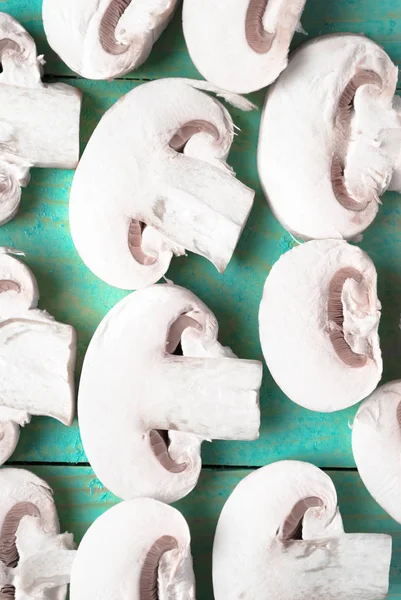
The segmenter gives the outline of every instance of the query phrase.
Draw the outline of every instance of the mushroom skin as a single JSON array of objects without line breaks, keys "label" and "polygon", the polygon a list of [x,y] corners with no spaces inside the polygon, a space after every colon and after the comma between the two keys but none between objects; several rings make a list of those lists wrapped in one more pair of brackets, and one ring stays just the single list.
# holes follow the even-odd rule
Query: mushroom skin
[{"label": "mushroom skin", "polygon": [[[182,79],[161,79],[140,85],[120,99],[102,118],[86,148],[74,177],[70,200],[70,225],[74,243],[82,259],[95,274],[109,284],[124,289],[137,289],[156,282],[167,270],[173,255],[183,255],[187,249],[208,258],[221,273],[225,270],[244,227],[253,203],[254,191],[238,181],[226,161],[234,137],[234,126],[228,111],[217,101],[195,88],[217,90],[205,82]],[[227,95],[228,100],[245,109],[250,109],[252,105],[240,97]]]},{"label": "mushroom skin", "polygon": [[360,406],[355,417],[352,428],[352,445],[354,458],[361,478],[369,492],[380,506],[395,520],[401,524],[401,469],[400,465],[401,431],[401,380],[387,383],[377,388]]},{"label": "mushroom skin", "polygon": [[139,67],[148,57],[154,44],[170,21],[178,0],[56,0],[44,0],[42,7],[43,24],[49,45],[71,69],[83,77],[96,80],[111,79],[122,76]]},{"label": "mushroom skin", "polygon": [[29,423],[32,415],[51,416],[66,425],[71,425],[74,415],[75,402],[74,383],[74,372],[76,349],[76,337],[73,327],[58,322],[45,311],[37,309],[39,294],[36,280],[29,268],[12,255],[19,253],[9,248],[0,247],[0,443],[0,464],[4,463],[13,453],[19,438],[19,427]]},{"label": "mushroom skin", "polygon": [[399,71],[381,47],[364,36],[351,34],[335,34],[318,38],[304,45],[293,54],[286,69],[269,91],[262,114],[258,148],[258,172],[266,198],[274,215],[293,236],[303,240],[333,238],[350,240],[358,238],[374,219],[377,213],[380,196],[388,189],[401,190],[400,163],[401,133],[400,102],[398,97],[394,97]]},{"label": "mushroom skin", "polygon": [[259,329],[262,348],[266,363],[275,382],[291,400],[308,409],[323,412],[330,412],[343,409],[360,401],[375,389],[381,377],[383,368],[378,331],[381,305],[377,296],[377,275],[373,262],[361,249],[342,240],[315,240],[300,245],[282,255],[272,268],[266,280],[259,312]]},{"label": "mushroom skin", "polygon": [[[259,392],[262,376],[262,364],[258,361],[237,359],[230,349],[221,346],[217,340],[218,326],[215,316],[195,295],[181,287],[169,284],[158,284],[127,296],[108,313],[97,329],[89,345],[84,361],[78,395],[78,413],[81,436],[87,457],[98,478],[119,498],[128,499],[140,496],[151,497],[169,503],[176,501],[190,492],[197,483],[201,467],[200,447],[203,440],[220,439],[252,440],[258,437],[260,423]],[[183,356],[174,354],[180,339]]]},{"label": "mushroom skin", "polygon": [[50,600],[65,600],[67,593],[67,585],[70,580],[70,573],[75,553],[72,533],[60,534],[59,523],[51,489],[46,482],[26,470],[13,468],[1,468],[0,473],[0,598],[28,600],[43,598]]},{"label": "mushroom skin", "polygon": [[189,54],[196,67],[205,78],[221,88],[237,93],[249,93],[260,89],[272,83],[287,66],[289,47],[295,31],[301,30],[300,20],[306,0],[226,0],[201,0],[183,0],[183,31]]},{"label": "mushroom skin", "polygon": [[70,595],[71,600],[86,600],[91,597],[100,600],[108,600],[112,598],[129,598],[133,600],[195,600],[195,586],[190,545],[190,531],[184,518],[178,510],[155,500],[147,498],[139,498],[122,502],[108,510],[95,520],[82,539],[72,569]]},{"label": "mushroom skin", "polygon": [[8,14],[0,12],[0,59],[3,69],[0,75],[0,103],[1,107],[0,126],[0,226],[13,218],[18,210],[21,198],[21,187],[28,186],[31,167],[74,169],[77,166],[79,155],[79,117],[81,105],[81,93],[78,89],[62,83],[44,84],[41,79],[44,61],[43,56],[37,56],[35,42],[22,26]]},{"label": "mushroom skin", "polygon": [[345,534],[337,502],[336,490],[330,477],[312,464],[298,461],[279,461],[254,471],[238,484],[224,506],[217,525],[213,549],[213,583],[215,600],[238,598],[245,600],[347,600],[379,600],[387,597],[391,553],[391,536],[378,534]]}]

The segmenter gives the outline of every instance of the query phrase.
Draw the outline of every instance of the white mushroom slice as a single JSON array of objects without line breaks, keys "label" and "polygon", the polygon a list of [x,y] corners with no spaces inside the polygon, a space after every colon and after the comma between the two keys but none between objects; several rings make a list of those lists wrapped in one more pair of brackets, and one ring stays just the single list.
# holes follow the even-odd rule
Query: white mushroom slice
[{"label": "white mushroom slice", "polygon": [[4,463],[11,455],[15,448],[19,437],[19,427],[29,422],[32,415],[44,415],[53,417],[68,426],[72,423],[74,412],[74,371],[76,347],[75,331],[71,326],[56,322],[47,312],[37,309],[38,295],[37,283],[31,271],[11,254],[12,249],[0,248],[0,436],[0,464]]},{"label": "white mushroom slice", "polygon": [[378,210],[379,197],[388,189],[401,189],[401,106],[398,98],[394,98],[397,80],[397,68],[380,46],[363,36],[344,34],[323,37],[306,44],[294,53],[287,68],[270,91],[266,100],[261,123],[258,152],[258,172],[270,207],[281,224],[296,237],[306,239],[339,238],[352,239],[360,235],[374,219]]},{"label": "white mushroom slice", "polygon": [[190,56],[199,71],[206,79],[227,90],[239,93],[248,93],[262,88],[274,81],[287,65],[289,47],[294,34],[300,27],[300,19],[306,0],[230,0],[184,0],[183,9],[183,31]]},{"label": "white mushroom slice", "polygon": [[319,240],[305,243],[284,254],[272,268],[266,280],[259,315],[260,338],[263,352],[268,368],[276,382],[291,400],[304,407],[315,411],[330,412],[346,408],[362,400],[376,388],[382,373],[382,361],[378,331],[381,307],[376,290],[377,276],[375,268],[369,257],[359,248],[339,240]]},{"label": "white mushroom slice", "polygon": [[61,83],[43,84],[41,80],[43,57],[37,57],[35,42],[22,26],[9,15],[0,12],[0,60],[3,68],[0,77],[0,225],[12,219],[18,210],[21,197],[21,188],[29,183],[31,167],[74,169],[79,157],[79,118],[81,103],[81,92],[74,87]]},{"label": "white mushroom slice", "polygon": [[26,470],[3,467],[0,471],[0,599],[30,600],[44,598],[51,600],[65,600],[72,565],[75,555],[73,537],[70,533],[60,534],[58,518],[51,490],[46,482]]},{"label": "white mushroom slice", "polygon": [[337,502],[336,491],[331,478],[312,464],[296,461],[281,461],[256,470],[241,481],[226,502],[217,525],[213,550],[213,580],[215,600],[242,599],[251,600],[384,600],[388,590],[391,555],[391,536],[378,534],[345,534]]},{"label": "white mushroom slice", "polygon": [[153,45],[170,21],[178,0],[56,0],[44,0],[42,10],[44,28],[49,44],[66,64],[74,71],[84,77],[91,79],[109,79],[121,76],[139,67],[149,56]]},{"label": "white mushroom slice", "polygon": [[195,600],[195,583],[192,565],[189,528],[184,518],[176,509],[149,498],[140,498],[123,502],[113,507],[96,519],[82,539],[72,568],[70,596],[71,600],[107,600],[117,598],[135,600],[161,600],[166,599]]},{"label": "white mushroom slice", "polygon": [[[228,111],[217,101],[195,88],[216,90],[205,82],[181,79],[163,79],[140,85],[122,98],[103,117],[87,146],[74,177],[70,203],[70,222],[73,239],[81,258],[96,275],[111,285],[126,289],[136,289],[156,282],[167,270],[173,254],[182,255],[188,250],[207,257],[222,273],[230,260],[252,207],[254,191],[239,182],[225,162],[234,136],[234,126]],[[229,94],[229,100],[246,109],[252,106],[241,98]]]},{"label": "white mushroom slice", "polygon": [[[81,436],[87,457],[100,480],[118,497],[125,499],[141,496],[151,497],[170,503],[188,494],[196,484],[201,467],[200,447],[203,440],[220,439],[251,440],[258,438],[260,421],[259,396],[262,374],[261,362],[234,358],[230,349],[222,347],[217,340],[218,324],[213,314],[196,296],[181,287],[166,284],[152,286],[128,296],[117,304],[106,316],[94,334],[85,357],[79,389],[78,411]],[[181,339],[182,356],[173,355]]]},{"label": "white mushroom slice", "polygon": [[352,431],[352,443],[354,458],[360,475],[366,487],[372,496],[389,515],[401,524],[401,466],[400,461],[401,439],[401,381],[393,381],[379,387],[374,393],[361,404],[354,420]]}]

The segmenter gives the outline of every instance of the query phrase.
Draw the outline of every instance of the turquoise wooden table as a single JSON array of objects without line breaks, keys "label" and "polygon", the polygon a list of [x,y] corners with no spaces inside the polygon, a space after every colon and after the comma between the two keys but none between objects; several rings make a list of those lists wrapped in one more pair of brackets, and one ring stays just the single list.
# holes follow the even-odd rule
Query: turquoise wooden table
[{"label": "turquoise wooden table", "polygon": [[[215,526],[222,506],[236,484],[253,469],[273,461],[288,458],[307,460],[327,470],[336,484],[346,530],[350,532],[385,532],[393,535],[390,599],[401,598],[401,528],[380,509],[361,484],[352,458],[350,425],[357,407],[329,415],[310,412],[295,405],[283,395],[265,369],[261,398],[262,424],[260,440],[250,443],[214,442],[203,447],[203,469],[199,485],[188,497],[177,503],[190,524],[199,600],[212,599],[211,570],[211,551]],[[175,259],[167,275],[176,283],[186,286],[204,300],[215,313],[221,325],[220,341],[245,358],[262,359],[258,336],[257,315],[265,277],[275,260],[293,245],[292,239],[273,218],[263,197],[256,172],[256,149],[260,111],[245,113],[229,108],[242,133],[236,138],[229,160],[240,180],[256,190],[255,205],[236,252],[225,274],[221,276],[205,259],[195,256]],[[82,263],[71,241],[68,220],[68,202],[73,172],[33,169],[31,184],[23,192],[21,210],[12,222],[0,228],[0,244],[14,247],[26,252],[26,260],[38,279],[41,295],[40,305],[61,321],[71,323],[78,332],[78,359],[77,380],[87,344],[101,319],[126,293],[103,284]],[[53,488],[63,528],[72,531],[78,541],[95,518],[117,501],[99,482],[88,464],[80,438],[77,422],[69,429],[48,418],[36,418],[22,433],[20,442],[9,463],[26,466],[47,480]],[[172,24],[157,43],[148,61],[136,72],[114,82],[90,82],[75,76],[48,47],[41,22],[41,0],[0,0],[0,9],[17,18],[35,38],[39,52],[46,57],[45,79],[65,81],[83,90],[83,110],[81,124],[82,150],[103,113],[123,94],[142,82],[159,77],[180,76],[200,78],[186,51],[182,34],[179,10]],[[378,217],[366,233],[361,244],[375,262],[378,273],[379,296],[383,305],[380,330],[384,363],[383,382],[401,377],[401,332],[399,328],[401,309],[401,197],[386,193]],[[349,31],[367,34],[383,46],[395,63],[401,64],[401,0],[308,0],[302,22],[310,37],[333,32]],[[258,106],[262,107],[264,92],[249,96]],[[297,33],[293,47],[303,42],[305,37]]]}]

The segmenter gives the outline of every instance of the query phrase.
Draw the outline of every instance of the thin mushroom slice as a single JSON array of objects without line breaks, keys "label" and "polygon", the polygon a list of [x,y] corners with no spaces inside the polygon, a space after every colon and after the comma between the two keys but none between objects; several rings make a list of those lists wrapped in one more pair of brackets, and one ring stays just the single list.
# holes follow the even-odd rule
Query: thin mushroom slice
[{"label": "thin mushroom slice", "polygon": [[183,255],[188,250],[205,257],[222,273],[230,260],[246,222],[253,203],[254,191],[238,181],[226,161],[234,136],[234,125],[228,112],[221,103],[199,90],[214,91],[246,111],[254,106],[241,97],[224,93],[205,82],[180,79],[162,79],[140,85],[123,97],[103,117],[88,143],[75,175],[70,198],[70,225],[74,243],[83,261],[99,277],[111,285],[125,289],[137,289],[156,282],[165,274],[174,255]]},{"label": "thin mushroom slice", "polygon": [[74,169],[77,166],[79,155],[79,118],[81,103],[81,92],[73,87],[62,83],[46,84],[41,81],[43,57],[37,56],[36,47],[33,39],[19,23],[9,15],[0,12],[0,58],[2,69],[0,76],[0,104],[1,108],[0,129],[0,226],[14,217],[18,210],[21,197],[21,188],[29,183],[31,167]]},{"label": "thin mushroom slice", "polygon": [[213,583],[215,600],[241,598],[251,600],[385,600],[388,591],[392,541],[390,536],[378,534],[348,534],[344,532],[334,484],[328,475],[311,464],[297,461],[280,461],[258,469],[243,479],[234,490],[224,506],[217,525],[213,549]]},{"label": "thin mushroom slice", "polygon": [[70,579],[71,566],[75,556],[73,537],[70,533],[60,534],[57,514],[51,490],[45,482],[26,470],[11,468],[1,468],[0,473],[0,599],[45,598],[51,600],[65,600]]},{"label": "thin mushroom slice", "polygon": [[178,0],[56,0],[44,0],[42,6],[43,22],[45,31],[49,44],[66,64],[75,72],[86,78],[99,80],[119,77],[139,67],[149,55],[155,42],[171,20]]},{"label": "thin mushroom slice", "polygon": [[0,443],[0,464],[4,463],[11,455],[17,444],[19,436],[19,426],[23,426],[30,421],[32,415],[41,415],[54,417],[65,425],[72,424],[74,412],[74,371],[76,348],[75,331],[71,326],[56,322],[46,311],[37,309],[38,297],[37,283],[32,272],[21,262],[13,256],[14,251],[8,248],[0,248]]},{"label": "thin mushroom slice", "polygon": [[258,150],[258,171],[267,200],[277,219],[293,235],[302,240],[332,238],[351,240],[360,236],[376,216],[381,195],[388,189],[401,191],[401,103],[395,94],[398,70],[382,48],[364,36],[349,34],[336,34],[321,37],[304,45],[293,54],[286,69],[269,91],[262,114]]},{"label": "thin mushroom slice", "polygon": [[[100,324],[91,341],[85,357],[79,389],[78,414],[81,435],[86,454],[98,478],[119,498],[128,499],[140,496],[153,498],[169,503],[184,497],[196,486],[201,467],[200,447],[203,440],[221,439],[252,440],[258,437],[260,423],[259,396],[263,366],[257,361],[238,359],[229,348],[222,347],[217,340],[218,324],[212,312],[194,295],[183,288],[168,284],[158,284],[129,295],[112,309]],[[180,342],[183,355],[174,354]]]},{"label": "thin mushroom slice", "polygon": [[266,363],[275,381],[290,399],[300,405],[311,410],[329,412],[343,409],[360,401],[376,388],[382,373],[382,361],[378,331],[381,307],[376,290],[377,276],[375,268],[369,257],[359,248],[340,240],[317,240],[304,243],[284,254],[272,268],[266,280],[259,313],[259,329],[262,348]]},{"label": "thin mushroom slice", "polygon": [[70,595],[71,600],[87,600],[92,597],[98,600],[108,600],[112,598],[126,598],[132,600],[160,600],[164,599],[195,600],[195,584],[190,546],[190,532],[184,517],[174,508],[149,498],[141,498],[122,502],[115,506],[96,519],[84,536],[78,550],[72,569]]},{"label": "thin mushroom slice", "polygon": [[262,88],[272,83],[287,66],[289,47],[295,31],[302,29],[300,25],[300,20],[306,0],[218,0],[184,0],[183,9],[183,30],[189,53],[196,67],[205,78],[222,88],[237,93],[248,93]]}]

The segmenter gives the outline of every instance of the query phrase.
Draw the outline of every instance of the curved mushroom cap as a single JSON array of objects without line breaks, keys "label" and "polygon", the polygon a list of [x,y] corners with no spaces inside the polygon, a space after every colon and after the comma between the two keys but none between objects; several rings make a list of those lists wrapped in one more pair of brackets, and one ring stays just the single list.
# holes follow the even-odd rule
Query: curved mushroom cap
[{"label": "curved mushroom cap", "polygon": [[394,381],[381,386],[368,398],[361,404],[354,420],[352,431],[352,443],[354,458],[360,475],[366,487],[372,496],[389,515],[401,524],[401,468],[400,461],[401,439],[401,381]]},{"label": "curved mushroom cap", "polygon": [[[167,502],[172,502],[188,494],[196,484],[201,467],[200,446],[204,439],[257,439],[261,417],[258,403],[262,374],[261,362],[236,359],[229,348],[222,347],[217,340],[218,326],[214,315],[196,296],[181,287],[170,285],[155,285],[130,295],[117,304],[106,316],[94,334],[85,357],[79,389],[78,410],[81,436],[87,457],[100,480],[115,494],[124,499],[140,496],[152,497]],[[183,356],[173,355],[181,340]]]},{"label": "curved mushroom cap", "polygon": [[294,461],[280,461],[252,472],[239,483],[224,506],[216,530],[213,551],[213,583],[215,600],[225,600],[229,598],[245,598],[249,600],[344,600],[377,600],[386,598],[391,556],[391,537],[386,535],[356,534],[345,534],[337,504],[336,492],[332,481],[325,473],[309,463]]},{"label": "curved mushroom cap", "polygon": [[174,508],[149,498],[141,498],[123,502],[113,507],[96,519],[84,536],[79,547],[72,569],[70,594],[71,600],[87,600],[92,597],[98,600],[108,600],[112,598],[129,598],[133,600],[151,600],[166,598],[173,598],[179,600],[195,600],[195,584],[190,546],[190,532],[184,517]]},{"label": "curved mushroom cap", "polygon": [[283,391],[291,400],[308,409],[325,412],[339,410],[352,405],[363,399],[375,389],[381,377],[382,363],[378,332],[381,308],[376,289],[377,276],[375,268],[369,257],[359,248],[337,240],[321,240],[304,243],[284,254],[272,268],[266,280],[259,315],[260,338],[265,359],[272,376]]},{"label": "curved mushroom cap", "polygon": [[237,0],[233,2],[229,0],[184,0],[183,9],[183,30],[189,53],[196,67],[206,79],[227,90],[239,93],[248,93],[262,88],[274,81],[287,65],[289,48],[293,35],[300,25],[300,19],[306,0]]},{"label": "curved mushroom cap", "polygon": [[342,34],[322,37],[303,46],[295,52],[286,69],[269,92],[262,115],[258,151],[258,171],[266,197],[274,214],[283,226],[295,236],[304,239],[340,238],[351,239],[363,232],[376,216],[380,196],[390,184],[401,149],[401,123],[399,111],[393,103],[397,80],[397,69],[382,48],[364,36]]},{"label": "curved mushroom cap", "polygon": [[72,562],[75,555],[72,535],[67,533],[59,536],[59,523],[51,489],[47,483],[28,471],[14,468],[1,468],[0,473],[0,598],[34,598],[45,597],[51,600],[65,600]]},{"label": "curved mushroom cap", "polygon": [[174,79],[162,79],[142,84],[120,99],[103,117],[87,146],[74,177],[70,202],[70,224],[74,243],[83,260],[96,275],[111,285],[126,289],[137,289],[157,281],[167,270],[173,254],[180,255],[189,250],[208,258],[222,273],[230,260],[253,203],[254,191],[239,182],[225,161],[233,140],[234,126],[228,112],[219,102],[194,88],[208,86],[205,82]]},{"label": "curved mushroom cap", "polygon": [[140,66],[150,54],[153,45],[168,24],[178,0],[56,0],[44,0],[42,10],[44,28],[49,44],[65,63],[74,71],[84,77],[91,79],[109,79],[121,76]]}]

